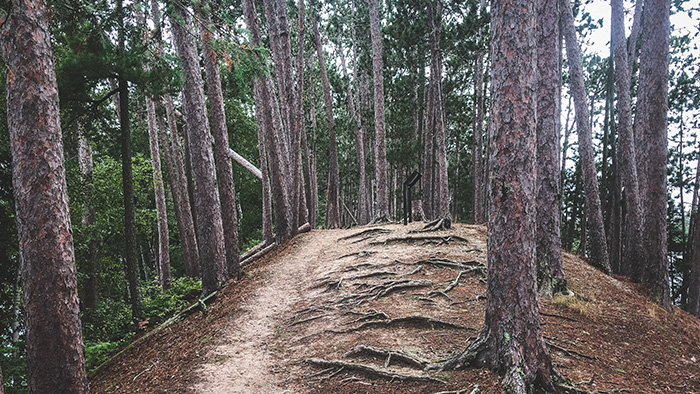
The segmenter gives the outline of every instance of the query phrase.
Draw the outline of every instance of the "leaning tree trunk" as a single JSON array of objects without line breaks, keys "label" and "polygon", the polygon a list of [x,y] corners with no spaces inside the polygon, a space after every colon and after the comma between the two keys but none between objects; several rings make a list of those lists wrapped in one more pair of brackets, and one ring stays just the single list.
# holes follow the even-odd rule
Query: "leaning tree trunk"
[{"label": "leaning tree trunk", "polygon": [[47,8],[43,2],[12,1],[12,5],[0,31],[0,50],[8,68],[7,92],[7,117],[13,161],[13,182],[23,286],[27,369],[27,384],[30,393],[88,393],[89,389],[85,366],[84,351],[80,317],[73,239],[71,228],[60,121],[59,101]]},{"label": "leaning tree trunk", "polygon": [[644,270],[643,263],[646,259],[644,254],[643,209],[638,180],[635,140],[632,127],[632,119],[630,81],[624,27],[624,9],[622,0],[612,0],[611,5],[612,9],[611,28],[612,42],[615,65],[615,80],[617,96],[618,114],[618,168],[624,190],[626,207],[625,224],[623,235],[623,249],[621,265],[623,274],[631,276],[635,280],[640,280]]},{"label": "leaning tree trunk", "polygon": [[372,59],[374,90],[375,141],[375,168],[376,190],[376,206],[375,219],[382,220],[389,220],[389,197],[387,178],[386,139],[384,86],[383,77],[382,40],[381,30],[379,18],[378,0],[368,0],[369,6],[370,28],[372,48]]},{"label": "leaning tree trunk", "polygon": [[185,78],[184,105],[187,109],[186,114],[188,141],[193,175],[195,212],[202,282],[202,294],[207,295],[217,290],[227,277],[226,253],[219,195],[217,186],[216,171],[212,149],[212,141],[207,114],[202,79],[194,36],[186,30],[193,25],[189,12],[178,4],[175,15],[170,15],[176,51],[181,61]]},{"label": "leaning tree trunk", "polygon": [[335,130],[335,122],[333,112],[333,106],[330,85],[326,68],[322,44],[318,28],[318,21],[314,18],[313,29],[313,37],[317,52],[321,77],[326,113],[328,120],[329,146],[329,169],[327,195],[326,210],[326,226],[329,228],[337,228],[341,227],[340,214],[339,185],[338,151]]},{"label": "leaning tree trunk", "polygon": [[[461,354],[447,362],[446,367],[460,367],[471,365],[486,367],[505,375],[503,383],[507,392],[520,393],[546,391],[553,392],[551,361],[543,336],[538,305],[535,256],[536,142],[536,89],[537,85],[536,38],[534,2],[527,0],[492,1],[492,37],[491,52],[493,61],[491,90],[492,106],[489,167],[490,167],[489,196],[490,208],[487,239],[489,276],[484,326],[477,339]],[[508,12],[511,7],[519,12]]]},{"label": "leaning tree trunk", "polygon": [[640,59],[640,98],[645,96],[646,106],[645,121],[642,128],[644,136],[642,150],[646,152],[646,175],[640,189],[645,209],[645,241],[647,262],[641,279],[648,285],[652,298],[669,311],[671,307],[669,292],[669,282],[667,244],[667,144],[668,79],[669,29],[669,2],[661,0],[646,0],[644,10],[644,28]]},{"label": "leaning tree trunk", "polygon": [[201,4],[203,11],[200,17],[200,27],[203,45],[203,54],[206,76],[211,122],[211,131],[214,138],[214,148],[216,171],[216,177],[221,204],[220,208],[223,226],[227,268],[230,275],[240,271],[239,258],[238,224],[236,196],[232,165],[229,155],[229,140],[219,68],[217,51],[212,47],[213,33],[208,29],[212,22],[208,9],[209,5],[208,0],[203,0]]},{"label": "leaning tree trunk", "polygon": [[561,71],[562,59],[561,46],[559,0],[539,0],[536,5],[537,11],[537,65],[539,77],[537,87],[537,179],[536,196],[537,206],[536,243],[538,283],[540,295],[550,299],[554,293],[566,291],[566,281],[563,268],[561,245],[561,196],[559,167],[560,157],[560,127]]},{"label": "leaning tree trunk", "polygon": [[607,273],[611,271],[604,228],[600,198],[593,153],[592,134],[589,121],[589,114],[579,47],[577,40],[571,6],[569,0],[561,0],[562,29],[566,44],[566,50],[571,78],[571,88],[574,99],[581,165],[584,181],[585,205],[590,231],[592,247],[591,258],[592,264]]}]

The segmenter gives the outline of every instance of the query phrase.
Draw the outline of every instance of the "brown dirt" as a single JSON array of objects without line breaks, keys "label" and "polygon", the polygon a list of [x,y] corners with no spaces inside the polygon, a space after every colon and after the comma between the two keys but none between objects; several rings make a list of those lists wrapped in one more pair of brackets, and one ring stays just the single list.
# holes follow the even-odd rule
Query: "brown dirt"
[{"label": "brown dirt", "polygon": [[[486,262],[485,227],[455,224],[451,230],[422,234],[407,233],[422,227],[420,223],[407,226],[387,225],[339,230],[312,231],[286,243],[246,268],[246,278],[228,283],[209,307],[206,316],[199,312],[148,339],[102,369],[91,382],[92,393],[431,393],[466,389],[469,394],[477,385],[483,393],[500,393],[498,378],[488,371],[479,369],[429,373],[446,383],[425,382],[375,376],[345,368],[319,368],[306,361],[311,358],[360,363],[384,370],[385,359],[367,356],[355,357],[343,355],[359,343],[400,352],[434,362],[464,348],[483,324],[485,279],[478,270],[463,274],[458,284],[445,295],[430,292],[446,290],[461,270],[416,263],[429,258]],[[700,393],[700,321],[676,308],[670,314],[647,300],[639,286],[601,274],[573,255],[565,255],[565,270],[573,295],[540,302],[543,324],[556,369],[581,389],[638,393]],[[388,318],[422,316],[458,325],[463,329],[416,321],[386,324]],[[392,362],[386,369],[398,374],[427,376],[423,371]],[[445,240],[402,241],[398,238],[445,236]],[[369,229],[386,229],[347,239],[341,239]],[[393,288],[374,288],[391,281],[398,285]],[[399,288],[409,282],[417,287]]]}]

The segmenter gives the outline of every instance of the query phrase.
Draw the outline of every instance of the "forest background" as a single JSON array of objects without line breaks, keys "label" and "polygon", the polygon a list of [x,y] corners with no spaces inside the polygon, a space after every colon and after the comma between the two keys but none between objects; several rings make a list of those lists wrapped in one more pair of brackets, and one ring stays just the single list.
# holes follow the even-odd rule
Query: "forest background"
[{"label": "forest background", "polygon": [[[132,338],[140,326],[157,324],[203,291],[198,275],[187,263],[187,229],[181,226],[184,201],[173,185],[184,182],[189,199],[195,204],[192,163],[182,159],[184,178],[163,150],[191,147],[182,132],[187,111],[182,57],[173,42],[173,21],[188,22],[189,37],[203,38],[187,15],[176,13],[177,2],[77,1],[51,3],[51,24],[59,89],[68,186],[88,370],[98,365],[113,351]],[[402,218],[401,184],[415,169],[424,173],[422,188],[432,183],[426,172],[426,130],[436,127],[430,124],[433,45],[439,41],[440,85],[448,191],[442,198],[450,212],[438,214],[428,198],[441,194],[433,189],[415,197],[424,202],[428,219],[446,214],[454,221],[484,223],[476,202],[484,199],[483,166],[487,143],[489,67],[488,10],[483,1],[443,1],[441,18],[430,20],[426,4],[418,0],[388,0],[379,4],[385,102],[387,212],[382,216],[375,177],[377,116],[373,102],[375,77],[368,3],[358,1],[309,2],[303,24],[306,36],[299,46],[299,5],[288,2],[291,53],[302,60],[303,164],[309,223],[314,227],[342,227],[367,223],[374,218]],[[671,7],[668,168],[668,253],[671,301],[684,308],[688,300],[698,182],[697,171],[700,152],[697,135],[700,100],[697,1],[673,1]],[[201,32],[213,33],[208,51],[217,53],[229,148],[261,170],[260,177],[267,182],[266,165],[261,159],[253,79],[262,75],[281,75],[269,62],[272,56],[263,2],[256,3],[263,35],[257,44],[239,2],[219,1],[195,13]],[[614,226],[618,177],[615,171],[616,123],[606,3],[573,3],[582,48],[598,178],[606,228]],[[7,79],[0,82],[0,257],[0,362],[6,393],[26,393],[26,366],[20,272],[5,94]],[[565,249],[585,256],[591,252],[584,208],[584,191],[566,61],[562,102],[562,244]],[[266,234],[263,181],[235,161],[232,168],[239,249],[243,252],[271,238],[272,227]],[[124,195],[124,157],[132,165],[135,265],[128,269]],[[114,94],[122,90],[120,83],[128,83],[128,104],[123,108]],[[154,148],[148,119],[153,113],[156,128],[167,135],[156,135]],[[171,97],[172,114],[165,100],[151,109],[148,103],[153,97]],[[124,152],[124,118],[131,138],[130,151]],[[631,24],[634,4],[628,4],[628,28]],[[357,141],[358,125],[364,130],[364,140]],[[171,279],[164,272],[166,256]],[[163,185],[161,203],[156,190]],[[440,28],[429,28],[438,19]]]}]

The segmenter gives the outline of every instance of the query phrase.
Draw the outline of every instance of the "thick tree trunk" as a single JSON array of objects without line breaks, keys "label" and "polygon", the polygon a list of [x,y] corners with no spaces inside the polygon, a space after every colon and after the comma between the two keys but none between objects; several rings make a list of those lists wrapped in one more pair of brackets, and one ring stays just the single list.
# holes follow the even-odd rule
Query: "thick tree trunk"
[{"label": "thick tree trunk", "polygon": [[178,4],[175,15],[170,16],[176,50],[181,62],[185,80],[184,99],[183,103],[186,108],[186,116],[189,151],[192,167],[194,190],[194,199],[199,255],[201,264],[202,288],[203,296],[217,290],[227,277],[226,253],[219,195],[217,186],[216,171],[212,149],[212,138],[209,127],[203,88],[203,84],[194,35],[186,30],[192,26],[191,16],[187,10]]},{"label": "thick tree trunk", "polygon": [[240,271],[239,260],[238,225],[236,195],[231,161],[229,157],[229,139],[227,127],[223,95],[219,70],[218,56],[212,45],[213,34],[209,29],[211,22],[211,17],[208,12],[209,4],[207,0],[203,0],[201,4],[203,11],[200,17],[200,29],[202,37],[204,62],[210,111],[211,129],[214,140],[214,150],[216,170],[216,177],[221,205],[221,214],[223,226],[227,268],[230,275]]},{"label": "thick tree trunk", "polygon": [[164,186],[161,168],[160,151],[158,144],[158,136],[155,110],[155,106],[153,102],[150,98],[146,98],[147,120],[147,124],[149,139],[149,144],[152,161],[153,177],[157,217],[158,239],[158,260],[157,265],[159,276],[159,281],[163,289],[168,289],[172,280],[170,266],[169,236]]},{"label": "thick tree trunk", "polygon": [[611,5],[612,9],[611,28],[613,52],[615,63],[615,79],[617,96],[618,128],[618,169],[621,176],[626,206],[625,227],[623,234],[622,272],[635,280],[640,281],[643,274],[645,258],[642,207],[637,171],[635,139],[633,135],[630,82],[624,27],[624,9],[622,0],[612,0]]},{"label": "thick tree trunk", "polygon": [[326,68],[322,44],[318,28],[318,21],[314,18],[313,27],[313,37],[316,48],[318,58],[324,98],[326,113],[328,120],[329,146],[329,169],[326,208],[326,226],[329,228],[337,228],[341,227],[340,212],[338,155],[335,128],[335,122],[333,112],[333,107],[330,84]]},{"label": "thick tree trunk", "polygon": [[378,0],[368,0],[369,8],[370,29],[372,48],[372,58],[374,93],[375,140],[375,168],[376,190],[376,206],[375,219],[384,220],[389,220],[389,196],[387,178],[386,139],[384,86],[383,77],[382,38],[379,17]]},{"label": "thick tree trunk", "polygon": [[592,132],[590,128],[588,106],[581,61],[581,56],[576,36],[576,32],[571,7],[569,0],[561,0],[562,29],[566,44],[566,50],[571,78],[571,88],[575,106],[577,130],[584,185],[586,211],[590,228],[591,241],[592,245],[591,263],[606,273],[611,273],[605,233],[603,222],[602,211],[593,153]]},{"label": "thick tree trunk", "polygon": [[669,282],[667,244],[667,132],[668,92],[669,20],[669,2],[661,0],[649,0],[645,2],[643,39],[640,57],[640,99],[645,96],[646,105],[645,122],[641,124],[644,135],[642,149],[646,154],[646,173],[640,188],[645,210],[645,241],[647,262],[642,279],[648,286],[652,297],[666,309],[670,310],[671,306],[669,291]]},{"label": "thick tree trunk", "polygon": [[[554,390],[551,379],[552,364],[542,333],[537,293],[535,251],[536,181],[536,96],[537,78],[535,13],[534,2],[523,0],[496,1],[492,2],[492,82],[491,95],[492,101],[491,154],[489,160],[490,173],[489,192],[490,211],[487,237],[489,274],[485,320],[483,328],[477,339],[461,355],[447,362],[448,368],[472,365],[493,369],[504,376],[504,387],[507,392],[522,393]],[[517,13],[507,10],[518,9]]]},{"label": "thick tree trunk", "polygon": [[59,111],[59,101],[47,8],[43,2],[12,1],[10,12],[3,22],[0,34],[0,48],[8,70],[7,91],[7,117],[13,161],[13,183],[23,286],[27,367],[27,384],[30,393],[89,393],[86,373],[79,307],[73,240],[71,229]]},{"label": "thick tree trunk", "polygon": [[566,281],[563,269],[561,246],[561,195],[559,166],[560,158],[560,131],[561,71],[562,65],[561,38],[559,26],[560,14],[559,0],[539,0],[536,5],[537,13],[537,65],[539,77],[537,85],[537,184],[536,191],[537,210],[536,241],[538,284],[540,295],[550,299],[554,293],[566,291]]}]

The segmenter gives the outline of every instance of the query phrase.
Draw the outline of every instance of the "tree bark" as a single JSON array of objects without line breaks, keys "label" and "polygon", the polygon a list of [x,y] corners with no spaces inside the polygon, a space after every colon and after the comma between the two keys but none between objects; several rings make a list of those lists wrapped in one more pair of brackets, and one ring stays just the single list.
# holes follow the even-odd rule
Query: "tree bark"
[{"label": "tree bark", "polygon": [[644,97],[646,113],[640,114],[639,108],[637,114],[646,118],[639,134],[644,134],[642,149],[645,153],[646,173],[643,178],[644,182],[639,188],[645,191],[641,194],[645,210],[645,241],[647,262],[641,279],[648,285],[652,298],[667,310],[671,309],[669,290],[667,227],[667,145],[668,79],[669,33],[670,29],[669,14],[670,3],[662,0],[646,0],[644,10],[644,27],[640,58],[640,101]]},{"label": "tree bark", "polygon": [[612,0],[611,5],[612,9],[611,28],[613,51],[615,63],[615,82],[617,95],[618,115],[618,169],[621,177],[626,207],[625,224],[623,235],[622,272],[637,281],[641,279],[644,269],[643,263],[646,259],[644,254],[643,211],[638,178],[638,168],[636,160],[636,153],[635,140],[632,127],[632,114],[630,82],[624,27],[624,9],[622,0]]},{"label": "tree bark", "polygon": [[390,220],[389,211],[389,196],[387,178],[386,139],[384,86],[383,77],[382,40],[379,17],[378,0],[368,0],[369,9],[370,29],[372,49],[372,58],[374,93],[375,140],[375,168],[376,190],[376,206],[375,219],[384,220]]},{"label": "tree bark", "polygon": [[319,197],[318,196],[318,173],[317,166],[318,162],[317,157],[317,123],[315,107],[315,93],[313,87],[315,86],[312,79],[310,82],[312,102],[310,108],[310,115],[312,130],[312,145],[310,153],[310,175],[309,180],[310,198],[309,221],[315,226],[317,218]]},{"label": "tree bark", "polygon": [[562,24],[562,29],[566,44],[566,50],[571,78],[571,88],[575,106],[577,130],[579,145],[579,150],[584,182],[585,204],[592,244],[591,253],[591,263],[606,273],[611,271],[603,222],[602,211],[593,153],[592,136],[589,120],[589,112],[581,62],[581,56],[575,29],[571,6],[569,0],[562,0],[561,6]]},{"label": "tree bark", "polygon": [[41,2],[16,1],[12,1],[10,12],[0,29],[0,48],[8,69],[7,92],[7,117],[13,161],[13,183],[24,300],[27,371],[27,385],[30,393],[89,393],[85,366],[84,349],[81,327],[73,239],[71,228],[60,121],[58,93],[48,17],[49,9]]},{"label": "tree bark", "polygon": [[338,157],[337,144],[335,130],[335,122],[333,112],[333,105],[330,84],[326,68],[321,38],[318,29],[318,20],[314,18],[313,27],[313,37],[316,48],[319,64],[326,113],[328,120],[329,146],[329,169],[326,208],[326,226],[329,228],[341,228],[340,210],[339,189],[339,180]]},{"label": "tree bark", "polygon": [[540,295],[549,299],[556,293],[566,291],[566,280],[563,269],[561,246],[561,217],[562,197],[559,168],[560,156],[561,76],[562,60],[560,26],[560,5],[558,0],[539,0],[536,5],[537,11],[537,65],[539,78],[537,85],[537,195],[536,199],[537,205],[536,244],[538,284]]},{"label": "tree bark", "polygon": [[212,46],[213,33],[208,29],[212,22],[208,9],[209,5],[208,0],[202,0],[201,5],[203,11],[200,16],[200,29],[202,37],[204,62],[210,111],[211,129],[214,140],[214,149],[216,172],[216,177],[221,205],[221,215],[223,223],[224,239],[226,251],[226,262],[229,276],[240,271],[239,258],[238,224],[236,196],[232,165],[229,155],[229,140],[218,60],[218,55]]},{"label": "tree bark", "polygon": [[296,84],[297,88],[296,95],[296,130],[294,145],[297,156],[297,173],[298,177],[296,186],[299,197],[298,206],[299,226],[309,222],[309,211],[307,201],[308,197],[307,193],[308,175],[304,170],[308,170],[308,149],[305,124],[304,119],[303,98],[304,72],[304,18],[305,12],[304,0],[298,0],[298,16],[297,39],[298,47],[296,69]]},{"label": "tree bark", "polygon": [[157,264],[159,276],[159,282],[164,290],[169,288],[172,280],[170,266],[169,236],[164,186],[161,168],[160,151],[158,144],[158,136],[155,110],[155,106],[152,100],[146,97],[147,120],[147,124],[149,139],[149,144],[152,161],[153,179],[157,216],[158,240],[158,260]]},{"label": "tree bark", "polygon": [[184,105],[187,109],[186,114],[189,153],[192,165],[198,246],[201,265],[202,287],[202,295],[205,296],[217,290],[227,277],[226,253],[219,195],[217,186],[216,171],[212,149],[212,140],[206,110],[202,79],[194,37],[186,28],[193,26],[189,12],[178,4],[175,15],[170,16],[176,50],[181,62],[185,78]]},{"label": "tree bark", "polygon": [[492,78],[491,90],[492,106],[489,165],[490,169],[489,194],[490,209],[487,235],[489,276],[485,319],[483,328],[477,339],[462,354],[448,362],[448,368],[472,365],[489,368],[503,375],[505,391],[517,393],[553,391],[551,376],[552,366],[542,333],[537,294],[535,251],[536,179],[536,98],[537,78],[536,25],[534,2],[525,0],[494,0],[492,4],[491,32]]}]

